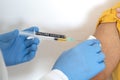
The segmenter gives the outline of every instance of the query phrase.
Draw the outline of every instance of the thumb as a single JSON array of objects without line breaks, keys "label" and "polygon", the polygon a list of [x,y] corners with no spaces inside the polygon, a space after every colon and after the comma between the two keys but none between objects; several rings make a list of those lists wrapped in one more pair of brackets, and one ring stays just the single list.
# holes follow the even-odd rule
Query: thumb
[{"label": "thumb", "polygon": [[8,40],[14,39],[18,36],[19,32],[17,29],[15,30],[7,33],[1,34],[0,35],[0,41],[5,41],[3,42],[8,41],[10,41]]}]

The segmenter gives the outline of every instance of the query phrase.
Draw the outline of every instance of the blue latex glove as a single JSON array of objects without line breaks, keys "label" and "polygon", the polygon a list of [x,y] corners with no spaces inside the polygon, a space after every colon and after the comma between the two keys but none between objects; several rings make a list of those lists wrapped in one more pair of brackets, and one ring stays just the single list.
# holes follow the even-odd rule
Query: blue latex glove
[{"label": "blue latex glove", "polygon": [[105,68],[104,59],[105,57],[101,50],[100,43],[99,41],[94,39],[95,40],[87,40],[83,42],[75,47],[65,52],[60,56],[56,62],[53,67],[53,69],[57,69],[63,72],[69,79],[70,80],[89,80],[100,72]]},{"label": "blue latex glove", "polygon": [[[33,59],[35,55],[37,50],[37,46],[39,43],[39,39],[35,38],[36,39],[27,39],[28,37],[29,36],[19,35],[19,31],[18,30],[14,30],[14,31],[8,33],[2,34],[0,36],[0,48],[3,54],[4,59],[7,67],[8,66],[19,64],[22,63],[29,61]],[[35,30],[36,32],[40,30],[36,27],[32,27],[23,31],[27,31],[32,32]]]}]

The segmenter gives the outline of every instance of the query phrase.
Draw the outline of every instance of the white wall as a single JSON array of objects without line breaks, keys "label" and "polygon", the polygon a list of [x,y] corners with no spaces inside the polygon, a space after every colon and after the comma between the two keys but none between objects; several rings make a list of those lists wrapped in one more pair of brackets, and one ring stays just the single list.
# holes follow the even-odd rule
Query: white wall
[{"label": "white wall", "polygon": [[[71,36],[82,41],[88,37],[88,35],[93,34],[97,20],[101,13],[103,11],[108,8],[109,8],[119,1],[120,0],[0,0],[0,31],[1,33],[4,32],[17,28],[21,29],[29,27],[35,25],[39,26],[41,31],[47,31],[52,32],[65,34],[69,36]],[[37,80],[43,75],[48,72],[54,63],[57,57],[65,50],[70,48],[80,42],[68,43],[63,43],[48,41],[50,42],[42,41],[39,47],[36,58],[30,62],[25,64],[23,64],[16,66],[10,67],[8,68],[9,72],[9,80]]]},{"label": "white wall", "polygon": [[41,25],[41,27],[43,26],[47,28],[53,28],[57,29],[59,28],[61,29],[61,26],[65,26],[64,29],[62,27],[62,30],[66,29],[68,30],[68,26],[69,28],[69,29],[78,27],[82,23],[83,23],[86,18],[87,18],[90,11],[95,8],[95,6],[102,4],[106,1],[104,0],[93,0],[88,2],[87,0],[9,0],[0,0],[1,6],[0,15],[1,19],[0,21],[7,22],[13,24],[16,22],[19,23],[21,22],[30,24],[31,25]]}]

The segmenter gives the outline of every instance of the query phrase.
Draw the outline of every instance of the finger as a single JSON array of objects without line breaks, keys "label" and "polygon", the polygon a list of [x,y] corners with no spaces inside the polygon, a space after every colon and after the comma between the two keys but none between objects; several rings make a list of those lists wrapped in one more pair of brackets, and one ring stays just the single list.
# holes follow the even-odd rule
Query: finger
[{"label": "finger", "polygon": [[101,51],[101,45],[99,43],[95,43],[91,46],[91,48],[92,46],[98,55]]},{"label": "finger", "polygon": [[33,38],[35,39],[27,39],[25,42],[26,47],[28,47],[32,45],[33,44],[34,44],[38,45],[40,41],[39,40],[38,38]]},{"label": "finger", "polygon": [[103,71],[106,67],[105,62],[101,63],[99,63],[97,68],[99,69],[99,72]]},{"label": "finger", "polygon": [[37,45],[36,44],[32,44],[31,46],[26,49],[27,53],[31,52],[32,51],[36,51],[37,49]]},{"label": "finger", "polygon": [[98,58],[97,56],[98,60],[98,63],[103,63],[105,59],[105,55],[102,53],[98,54]]},{"label": "finger", "polygon": [[97,69],[96,74],[97,74],[105,69],[106,66],[104,62],[102,63],[98,64],[100,63],[96,64],[97,68],[96,66]]},{"label": "finger", "polygon": [[25,56],[23,59],[23,62],[26,62],[31,60],[35,57],[36,53],[36,51],[32,51],[26,55]]},{"label": "finger", "polygon": [[88,45],[93,46],[95,44],[100,44],[100,41],[96,39],[89,39],[91,40],[87,40],[82,43],[84,43]]},{"label": "finger", "polygon": [[100,63],[101,71],[104,70],[106,66],[104,62],[102,63]]},{"label": "finger", "polygon": [[96,39],[92,39],[94,40],[89,40],[89,43],[88,43],[91,48],[91,50],[92,50],[98,54],[99,54],[100,51],[101,53],[101,48],[100,41]]}]

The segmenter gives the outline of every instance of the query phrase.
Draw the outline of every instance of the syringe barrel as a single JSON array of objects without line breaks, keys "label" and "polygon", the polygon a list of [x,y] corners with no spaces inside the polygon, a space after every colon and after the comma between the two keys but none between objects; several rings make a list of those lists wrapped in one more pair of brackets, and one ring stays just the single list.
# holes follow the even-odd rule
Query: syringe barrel
[{"label": "syringe barrel", "polygon": [[36,35],[47,36],[48,37],[61,38],[66,38],[66,36],[64,35],[56,34],[43,32],[36,32]]},{"label": "syringe barrel", "polygon": [[26,31],[19,31],[20,36],[21,35],[25,35],[26,36],[35,38],[35,37],[40,39],[41,40],[55,40],[55,37],[45,36],[41,35],[37,35],[35,34],[34,36],[34,33]]}]

